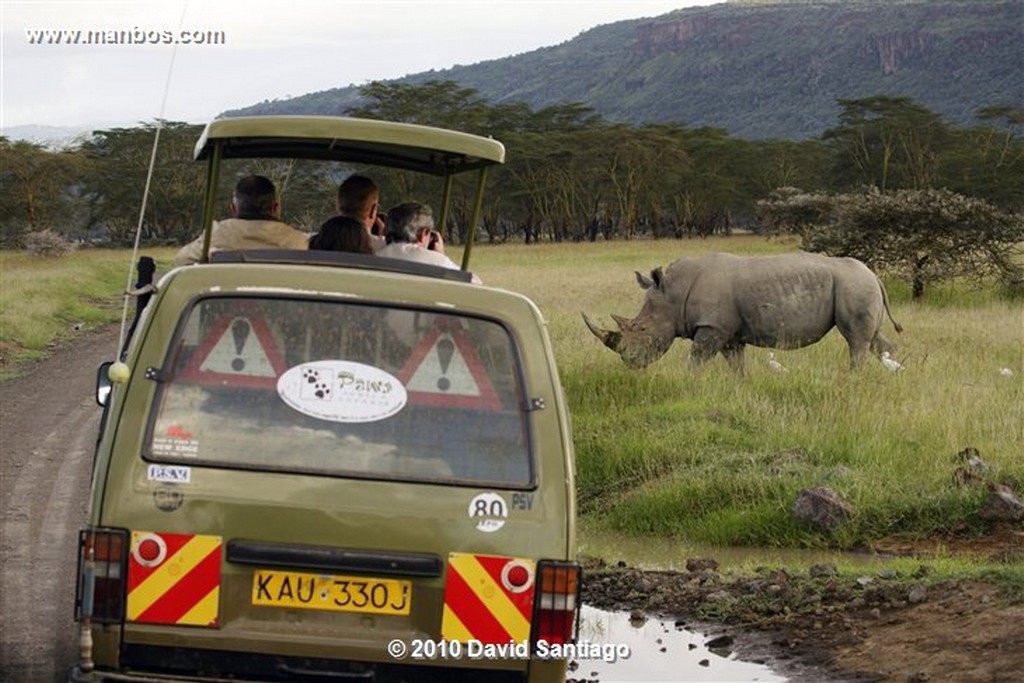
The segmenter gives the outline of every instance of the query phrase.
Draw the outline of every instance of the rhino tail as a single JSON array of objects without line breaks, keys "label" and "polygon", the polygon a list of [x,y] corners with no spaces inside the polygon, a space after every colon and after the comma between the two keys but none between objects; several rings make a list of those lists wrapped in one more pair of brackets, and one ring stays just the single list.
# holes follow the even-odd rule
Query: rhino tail
[{"label": "rhino tail", "polygon": [[894,326],[895,331],[899,334],[903,332],[903,327],[894,318],[891,311],[886,289],[883,282],[875,275],[880,289],[885,310],[888,317]]}]

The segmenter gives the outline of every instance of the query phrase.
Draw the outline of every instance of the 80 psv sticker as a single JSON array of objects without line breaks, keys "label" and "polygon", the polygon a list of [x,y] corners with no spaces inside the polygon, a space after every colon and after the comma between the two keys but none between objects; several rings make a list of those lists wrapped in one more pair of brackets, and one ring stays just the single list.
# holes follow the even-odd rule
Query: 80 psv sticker
[{"label": "80 psv sticker", "polygon": [[489,533],[497,531],[503,527],[508,516],[508,506],[503,497],[496,493],[489,492],[479,494],[470,501],[468,509],[469,516],[479,531]]}]

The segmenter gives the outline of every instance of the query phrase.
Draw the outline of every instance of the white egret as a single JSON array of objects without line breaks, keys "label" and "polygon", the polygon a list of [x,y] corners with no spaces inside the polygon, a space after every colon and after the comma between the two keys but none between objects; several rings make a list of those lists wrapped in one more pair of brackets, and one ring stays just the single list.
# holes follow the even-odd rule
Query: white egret
[{"label": "white egret", "polygon": [[890,356],[890,352],[884,351],[881,356],[881,361],[886,368],[893,372],[897,372],[903,369],[904,366]]}]

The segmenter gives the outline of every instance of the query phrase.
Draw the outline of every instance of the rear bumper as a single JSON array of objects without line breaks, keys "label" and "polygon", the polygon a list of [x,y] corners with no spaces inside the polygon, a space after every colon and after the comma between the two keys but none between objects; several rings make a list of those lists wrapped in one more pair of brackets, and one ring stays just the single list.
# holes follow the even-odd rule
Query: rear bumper
[{"label": "rear bumper", "polygon": [[301,681],[363,681],[375,683],[402,683],[414,681],[421,683],[467,683],[481,681],[488,683],[535,683],[565,680],[565,661],[531,661],[528,670],[494,669],[396,664],[379,664],[215,651],[204,651],[186,648],[143,646],[134,645],[124,649],[119,671],[99,669],[87,672],[76,666],[69,673],[67,683],[287,683]]}]

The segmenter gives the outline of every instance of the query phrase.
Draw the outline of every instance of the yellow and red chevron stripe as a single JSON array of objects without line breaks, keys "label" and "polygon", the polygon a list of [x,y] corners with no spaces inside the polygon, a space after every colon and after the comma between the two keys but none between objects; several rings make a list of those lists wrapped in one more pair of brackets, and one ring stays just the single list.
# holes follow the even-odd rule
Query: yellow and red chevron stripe
[{"label": "yellow and red chevron stripe", "polygon": [[[535,562],[526,559],[457,553],[449,554],[441,631],[442,639],[463,641],[476,640],[489,645],[523,641],[529,638],[534,589]],[[527,568],[530,583],[520,586],[511,586],[506,578],[510,564]]]},{"label": "yellow and red chevron stripe", "polygon": [[216,626],[218,618],[222,538],[215,536],[144,532],[132,532],[127,581],[127,617],[129,621],[145,623]]}]

